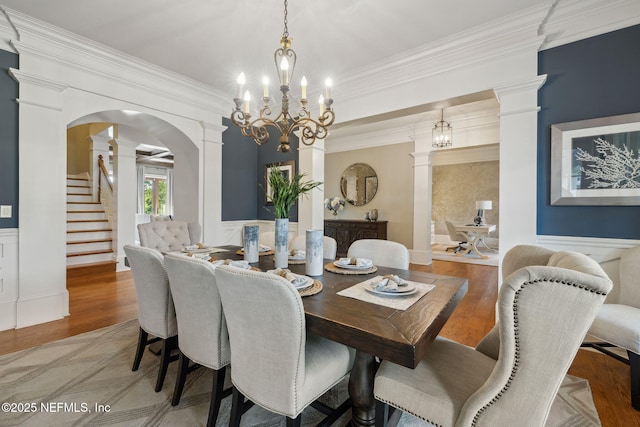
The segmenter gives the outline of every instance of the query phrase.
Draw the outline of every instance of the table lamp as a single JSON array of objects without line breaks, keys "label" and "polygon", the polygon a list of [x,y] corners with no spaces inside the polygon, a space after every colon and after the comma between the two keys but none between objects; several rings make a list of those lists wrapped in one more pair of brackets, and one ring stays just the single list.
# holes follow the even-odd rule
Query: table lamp
[{"label": "table lamp", "polygon": [[476,202],[477,215],[474,219],[474,223],[478,226],[485,225],[485,221],[484,210],[492,210],[492,200],[481,200]]}]

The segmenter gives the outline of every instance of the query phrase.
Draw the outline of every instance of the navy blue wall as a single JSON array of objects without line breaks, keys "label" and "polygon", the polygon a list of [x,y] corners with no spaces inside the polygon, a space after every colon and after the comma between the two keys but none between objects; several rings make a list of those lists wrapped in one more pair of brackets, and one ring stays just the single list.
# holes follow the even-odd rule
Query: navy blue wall
[{"label": "navy blue wall", "polygon": [[547,81],[540,91],[538,99],[541,109],[538,119],[538,156],[537,233],[541,235],[554,235],[611,238],[640,239],[640,206],[550,206],[550,149],[551,143],[550,126],[554,124],[594,118],[640,112],[640,25],[638,25],[540,52],[538,58],[539,74],[548,74]]},{"label": "navy blue wall", "polygon": [[18,83],[9,76],[8,68],[18,68],[18,55],[0,49],[0,205],[12,205],[12,218],[0,218],[0,228],[18,228],[18,105],[16,101],[18,94]]},{"label": "navy blue wall", "polygon": [[258,175],[257,171],[258,147],[251,139],[243,136],[239,128],[232,123],[230,119],[223,118],[223,125],[227,127],[222,136],[222,217],[222,221],[245,220],[255,220],[257,216],[256,200],[258,192]]},{"label": "navy blue wall", "polygon": [[[272,206],[265,206],[265,197],[263,189],[265,185],[264,177],[265,165],[269,164],[295,160],[297,169],[298,139],[292,136],[291,145],[291,151],[287,153],[281,153],[276,150],[279,143],[279,135],[272,135],[266,144],[259,146],[250,138],[243,136],[239,128],[232,123],[230,119],[223,118],[223,125],[228,126],[222,136],[223,143],[222,154],[222,221],[247,220],[253,220],[257,219],[270,220],[274,219]],[[290,221],[297,221],[298,217],[297,204],[291,211]]]}]

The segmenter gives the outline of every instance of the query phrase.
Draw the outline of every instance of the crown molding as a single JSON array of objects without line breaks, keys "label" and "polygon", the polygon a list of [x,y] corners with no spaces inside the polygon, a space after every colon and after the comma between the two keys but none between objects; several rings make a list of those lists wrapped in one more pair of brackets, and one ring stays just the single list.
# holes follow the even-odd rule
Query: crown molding
[{"label": "crown molding", "polygon": [[14,53],[17,53],[14,48],[9,41],[17,37],[17,32],[10,22],[3,9],[0,5],[0,11],[2,12],[0,15],[0,49]]},{"label": "crown molding", "polygon": [[[227,98],[222,92],[204,84],[98,43],[13,10],[4,7],[5,14],[16,30],[11,41],[13,47],[19,54],[26,54],[61,68],[87,74],[93,79],[97,77],[149,93],[207,111],[222,109],[214,104],[226,102]],[[77,81],[85,81],[89,79],[73,79]],[[81,90],[87,90],[82,87],[76,87]]]},{"label": "crown molding", "polygon": [[605,2],[601,0],[563,0],[554,5],[547,20],[541,27],[541,33],[546,34],[546,39],[540,50],[544,50],[631,26],[640,24],[640,2],[636,0],[609,0]]},{"label": "crown molding", "polygon": [[532,49],[537,50],[544,40],[538,33],[539,26],[549,11],[551,1],[509,16],[505,18],[479,26],[409,51],[404,52],[394,57],[385,59],[370,65],[340,79],[341,93],[345,98],[356,97],[416,80],[422,79],[452,70],[468,67],[479,62],[493,62],[496,58],[507,57],[520,52]]}]

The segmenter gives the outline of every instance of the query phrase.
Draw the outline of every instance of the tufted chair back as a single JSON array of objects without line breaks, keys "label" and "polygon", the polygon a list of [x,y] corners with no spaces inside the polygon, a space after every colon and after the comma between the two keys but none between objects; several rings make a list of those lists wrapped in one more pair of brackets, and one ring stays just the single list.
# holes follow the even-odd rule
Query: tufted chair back
[{"label": "tufted chair back", "polygon": [[141,246],[153,248],[161,252],[180,251],[183,247],[199,243],[201,234],[201,226],[197,223],[189,223],[185,221],[156,221],[148,223],[139,224],[138,228]]}]

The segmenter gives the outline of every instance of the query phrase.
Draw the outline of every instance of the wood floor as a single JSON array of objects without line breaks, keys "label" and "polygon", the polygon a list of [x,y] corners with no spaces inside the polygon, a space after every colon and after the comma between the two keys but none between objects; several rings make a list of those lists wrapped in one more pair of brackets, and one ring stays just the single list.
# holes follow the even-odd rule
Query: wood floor
[{"label": "wood floor", "polygon": [[[9,353],[121,322],[137,317],[136,296],[131,272],[107,272],[94,275],[81,276],[68,279],[67,285],[70,296],[70,316],[63,319],[22,329],[0,332],[0,355]],[[438,274],[469,278],[469,291],[441,332],[443,336],[474,347],[485,333],[489,331],[495,322],[495,307],[498,277],[497,267],[440,261],[435,261],[431,266],[412,266],[413,269],[431,272]],[[629,392],[629,367],[609,357],[587,350],[580,350],[569,372],[573,375],[589,380],[596,405],[603,427],[619,427],[640,426],[640,413],[631,408]]]}]

